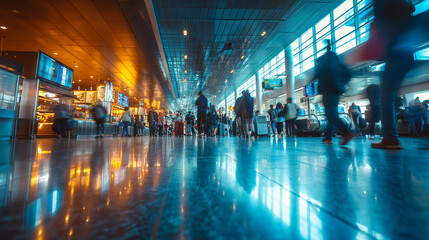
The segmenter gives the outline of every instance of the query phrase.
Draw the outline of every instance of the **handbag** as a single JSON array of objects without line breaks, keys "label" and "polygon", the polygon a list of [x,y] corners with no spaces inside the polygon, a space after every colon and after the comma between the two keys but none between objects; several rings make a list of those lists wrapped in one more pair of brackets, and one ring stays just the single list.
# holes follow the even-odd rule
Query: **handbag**
[{"label": "handbag", "polygon": [[123,122],[121,121],[119,122],[118,123],[118,127],[123,127]]}]

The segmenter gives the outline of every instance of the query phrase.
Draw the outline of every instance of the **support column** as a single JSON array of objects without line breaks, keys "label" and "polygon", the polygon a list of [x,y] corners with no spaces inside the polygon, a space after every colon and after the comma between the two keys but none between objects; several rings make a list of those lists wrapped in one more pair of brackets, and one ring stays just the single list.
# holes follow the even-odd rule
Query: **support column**
[{"label": "support column", "polygon": [[259,70],[258,72],[256,72],[255,76],[256,94],[256,109],[260,111],[261,114],[263,110],[262,105],[262,88],[259,74]]},{"label": "support column", "polygon": [[225,99],[224,110],[225,108],[224,114],[227,114],[228,112],[228,108],[227,107],[228,105],[227,98],[225,95]]},{"label": "support column", "polygon": [[296,102],[295,95],[295,77],[293,71],[293,62],[292,49],[290,44],[285,50],[285,62],[286,82],[286,90],[287,98],[292,98],[292,102]]}]

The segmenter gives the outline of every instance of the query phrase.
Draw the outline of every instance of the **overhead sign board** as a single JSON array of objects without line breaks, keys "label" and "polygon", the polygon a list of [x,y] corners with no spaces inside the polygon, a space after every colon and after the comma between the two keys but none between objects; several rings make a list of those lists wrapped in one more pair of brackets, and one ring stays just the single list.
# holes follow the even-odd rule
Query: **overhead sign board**
[{"label": "overhead sign board", "polygon": [[283,79],[279,78],[277,79],[264,79],[263,86],[264,84],[263,88],[266,89],[272,89],[276,88],[283,87]]}]

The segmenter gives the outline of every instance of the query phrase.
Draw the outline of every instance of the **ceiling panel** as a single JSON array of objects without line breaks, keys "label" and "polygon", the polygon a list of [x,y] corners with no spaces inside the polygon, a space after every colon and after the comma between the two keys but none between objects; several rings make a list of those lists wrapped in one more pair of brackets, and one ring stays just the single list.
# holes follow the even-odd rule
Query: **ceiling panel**
[{"label": "ceiling panel", "polygon": [[[4,51],[37,51],[41,50],[51,55],[55,52],[59,53],[56,58],[75,70],[75,80],[80,79],[82,88],[87,88],[91,81],[90,76],[95,76],[94,79],[112,80],[116,86],[127,92],[131,91],[131,97],[147,98],[161,101],[163,107],[171,109],[172,95],[171,91],[165,84],[165,80],[158,62],[159,52],[158,48],[153,48],[156,44],[153,32],[147,19],[147,12],[144,8],[136,9],[135,5],[141,1],[93,0],[37,0],[18,0],[10,1],[0,0],[0,25],[6,25],[9,29],[0,33],[6,35],[7,39],[4,46]],[[133,5],[139,17],[138,21],[141,28],[137,31],[150,30],[144,32],[145,38],[140,40],[135,37],[139,34],[132,29],[129,17],[125,14],[124,7]]]}]

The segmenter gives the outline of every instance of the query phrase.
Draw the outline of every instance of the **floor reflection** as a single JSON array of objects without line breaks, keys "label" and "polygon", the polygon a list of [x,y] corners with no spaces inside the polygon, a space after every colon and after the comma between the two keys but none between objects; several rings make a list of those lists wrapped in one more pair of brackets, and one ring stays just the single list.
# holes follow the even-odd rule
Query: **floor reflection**
[{"label": "floor reflection", "polygon": [[5,142],[0,143],[0,204],[0,234],[7,239],[157,238],[161,239],[216,238],[248,238],[259,239],[269,237],[274,239],[374,239],[405,237],[415,239],[428,235],[429,217],[429,158],[423,150],[405,151],[397,153],[371,150],[364,140],[357,140],[348,148],[321,145],[317,139],[263,139],[252,141],[233,138],[210,139],[206,140],[190,138],[108,138],[103,140],[48,140]]}]

